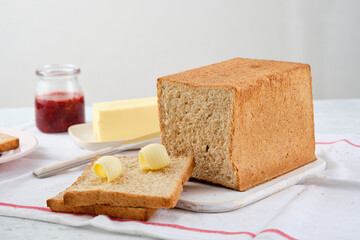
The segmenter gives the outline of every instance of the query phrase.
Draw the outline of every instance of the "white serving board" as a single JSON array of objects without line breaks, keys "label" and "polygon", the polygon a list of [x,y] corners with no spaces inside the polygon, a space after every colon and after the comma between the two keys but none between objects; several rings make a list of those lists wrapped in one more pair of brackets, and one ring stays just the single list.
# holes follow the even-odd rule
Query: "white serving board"
[{"label": "white serving board", "polygon": [[318,156],[317,160],[302,167],[294,170],[286,174],[244,192],[241,192],[217,185],[201,182],[189,181],[184,185],[184,189],[176,206],[178,208],[198,212],[222,212],[231,211],[245,206],[267,197],[296,184],[309,175],[322,170],[326,168],[326,164],[325,160]]}]

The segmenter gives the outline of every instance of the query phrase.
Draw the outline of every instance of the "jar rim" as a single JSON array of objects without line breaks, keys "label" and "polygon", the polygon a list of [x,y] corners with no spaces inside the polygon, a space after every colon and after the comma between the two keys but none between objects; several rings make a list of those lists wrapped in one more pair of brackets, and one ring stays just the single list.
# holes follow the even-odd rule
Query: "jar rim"
[{"label": "jar rim", "polygon": [[64,76],[68,76],[78,74],[80,73],[80,68],[72,64],[49,64],[51,65],[46,65],[39,67],[36,71],[36,75],[41,76],[51,77]]}]

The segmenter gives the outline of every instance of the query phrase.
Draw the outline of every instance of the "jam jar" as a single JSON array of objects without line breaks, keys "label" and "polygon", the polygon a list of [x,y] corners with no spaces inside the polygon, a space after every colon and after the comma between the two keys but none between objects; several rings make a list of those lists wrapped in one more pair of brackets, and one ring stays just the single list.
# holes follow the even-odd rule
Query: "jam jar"
[{"label": "jam jar", "polygon": [[36,87],[35,100],[35,110],[36,124],[39,130],[46,133],[55,133],[66,132],[71,125],[77,124],[85,122],[84,97],[78,82],[78,75],[80,72],[80,68],[69,64],[61,64],[57,65],[46,65],[41,67],[36,70],[36,74],[38,77],[38,82]]}]

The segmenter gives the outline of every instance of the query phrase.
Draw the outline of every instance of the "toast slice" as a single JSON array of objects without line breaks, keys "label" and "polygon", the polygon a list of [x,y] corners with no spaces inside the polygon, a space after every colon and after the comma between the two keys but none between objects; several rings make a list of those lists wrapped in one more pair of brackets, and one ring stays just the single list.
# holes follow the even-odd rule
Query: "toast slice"
[{"label": "toast slice", "polygon": [[139,208],[127,207],[122,207],[98,204],[86,206],[69,206],[64,204],[63,197],[65,190],[54,197],[47,200],[47,206],[53,211],[58,212],[79,213],[95,215],[107,215],[111,217],[121,218],[125,218],[143,221],[148,221],[154,214],[158,209],[154,208],[145,208],[137,207]]},{"label": "toast slice", "polygon": [[3,152],[18,148],[19,146],[19,138],[18,138],[8,135],[1,133],[0,134],[0,153]]},{"label": "toast slice", "polygon": [[184,184],[190,177],[195,166],[194,160],[192,156],[170,156],[170,164],[165,168],[153,171],[145,171],[140,168],[137,156],[119,156],[123,167],[123,174],[112,182],[107,182],[107,179],[102,179],[96,176],[92,169],[96,157],[84,172],[72,186],[67,189],[63,197],[65,205],[74,206],[83,206],[99,204],[107,204],[113,206],[140,207],[153,208],[171,208],[175,206],[180,196]]}]

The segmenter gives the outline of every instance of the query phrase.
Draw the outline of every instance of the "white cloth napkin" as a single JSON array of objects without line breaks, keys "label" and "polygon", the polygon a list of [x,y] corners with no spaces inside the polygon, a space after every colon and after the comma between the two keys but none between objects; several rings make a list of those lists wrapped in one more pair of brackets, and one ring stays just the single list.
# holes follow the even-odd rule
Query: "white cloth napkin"
[{"label": "white cloth napkin", "polygon": [[[32,175],[33,170],[55,162],[71,158],[89,152],[76,146],[68,134],[43,134],[31,123],[21,129],[35,135],[39,142],[37,149],[26,157],[6,163],[0,164],[0,215],[33,219],[73,226],[82,226],[89,225],[109,231],[170,239],[353,239],[360,238],[360,135],[325,135],[317,136],[316,154],[326,160],[327,166],[325,170],[305,179],[300,183],[276,194],[250,205],[234,211],[223,213],[196,213],[178,209],[159,209],[149,222],[110,218],[106,216],[95,216],[75,214],[55,213],[50,211],[46,206],[46,200],[54,196],[72,184],[84,170],[85,166],[80,167],[49,178],[39,179]],[[127,152],[128,155],[135,152]]]}]

